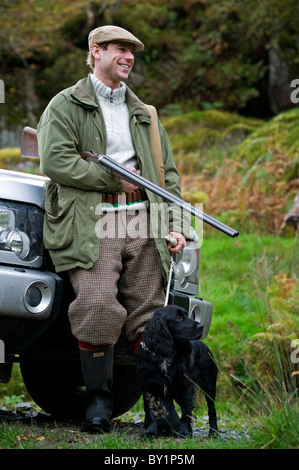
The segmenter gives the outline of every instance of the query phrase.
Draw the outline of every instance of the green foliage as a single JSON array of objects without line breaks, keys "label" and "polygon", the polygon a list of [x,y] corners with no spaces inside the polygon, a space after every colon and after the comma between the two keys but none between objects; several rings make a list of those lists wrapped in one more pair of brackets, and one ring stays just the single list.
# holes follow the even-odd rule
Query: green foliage
[{"label": "green foliage", "polygon": [[218,399],[221,403],[226,400],[234,402],[237,397],[253,417],[265,416],[263,424],[270,423],[276,410],[287,408],[295,404],[298,393],[298,364],[291,362],[291,344],[293,339],[299,338],[299,287],[297,267],[299,260],[298,241],[276,237],[259,237],[251,235],[244,235],[235,240],[211,237],[205,238],[202,246],[200,296],[213,302],[213,320],[209,334],[205,341],[211,347],[220,371],[218,385]]},{"label": "green foliage", "polygon": [[4,404],[7,409],[12,409],[16,404],[21,403],[24,399],[28,401],[30,400],[30,396],[29,396],[26,388],[23,382],[19,365],[17,363],[13,365],[11,378],[8,384],[4,383],[0,383],[0,404]]},{"label": "green foliage", "polygon": [[[289,111],[282,113],[275,117],[269,122],[257,129],[250,136],[250,138],[246,139],[238,149],[236,155],[239,159],[245,161],[249,167],[256,163],[257,160],[261,161],[261,159],[266,160],[270,153],[274,151],[284,153],[287,159],[294,163],[298,162],[299,153],[298,144],[299,139],[298,134],[298,128],[299,108],[296,108]],[[295,177],[296,175],[295,167],[291,164],[293,174],[288,175]]]},{"label": "green foliage", "polygon": [[5,396],[3,400],[3,404],[6,409],[9,410],[14,410],[17,405],[24,402],[23,401],[25,395],[23,394],[19,395],[15,395]]},{"label": "green foliage", "polygon": [[[36,87],[37,91],[43,98],[43,100],[50,99],[61,90],[66,88],[75,83],[90,72],[86,64],[87,53],[77,48],[75,50],[58,56],[54,63],[43,69],[41,73]],[[49,82],[53,85],[49,89]]]},{"label": "green foliage", "polygon": [[[185,114],[164,117],[162,121],[169,135],[180,176],[183,196],[189,203],[205,202],[205,212],[215,217],[221,217],[222,221],[233,226],[237,225],[240,232],[280,233],[284,216],[293,204],[294,197],[299,191],[298,179],[299,147],[299,107],[280,114],[266,122],[256,119],[246,118],[219,110],[195,111]],[[295,235],[292,229],[290,235]]]},{"label": "green foliage", "polygon": [[162,118],[162,122],[170,138],[174,155],[182,153],[199,152],[214,146],[233,145],[245,139],[245,137],[263,123],[257,119],[246,118],[230,113],[213,109],[215,110],[199,111],[195,110],[188,113]]},{"label": "green foliage", "polygon": [[[152,102],[158,109],[163,110],[172,105],[177,106],[184,112],[194,109],[205,109],[215,108],[238,112],[243,109],[252,98],[260,99],[260,84],[268,72],[268,52],[271,47],[278,48],[291,71],[291,78],[295,78],[299,73],[298,35],[295,17],[299,7],[296,0],[264,0],[257,3],[253,0],[238,2],[231,0],[210,1],[160,0],[126,0],[118,2],[114,0],[100,1],[75,0],[70,3],[66,0],[21,0],[14,2],[6,0],[0,4],[0,49],[1,71],[8,91],[6,101],[10,106],[0,108],[0,112],[5,113],[13,124],[20,122],[32,108],[37,118],[49,99],[60,89],[72,85],[77,79],[86,74],[85,57],[87,50],[87,36],[91,29],[102,24],[117,24],[130,30],[143,40],[146,48],[143,54],[136,54],[135,77],[133,73],[130,83],[145,102]],[[30,78],[32,88],[29,93],[27,82]],[[13,115],[19,103],[20,109]],[[27,99],[35,103],[26,103]]]},{"label": "green foliage", "polygon": [[30,173],[40,174],[39,165],[39,159],[33,158],[25,158],[21,157],[21,153],[20,148],[16,147],[6,148],[0,149],[0,168],[5,169],[13,170],[22,171]]}]

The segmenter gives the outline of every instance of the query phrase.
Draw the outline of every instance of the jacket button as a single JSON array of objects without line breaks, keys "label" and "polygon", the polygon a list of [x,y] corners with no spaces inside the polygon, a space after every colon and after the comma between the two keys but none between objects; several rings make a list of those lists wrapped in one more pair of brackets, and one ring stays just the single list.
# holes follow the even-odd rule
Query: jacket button
[{"label": "jacket button", "polygon": [[91,242],[89,245],[89,248],[93,248],[93,244]]},{"label": "jacket button", "polygon": [[90,211],[93,211],[94,209],[94,207],[92,205],[90,208]]}]

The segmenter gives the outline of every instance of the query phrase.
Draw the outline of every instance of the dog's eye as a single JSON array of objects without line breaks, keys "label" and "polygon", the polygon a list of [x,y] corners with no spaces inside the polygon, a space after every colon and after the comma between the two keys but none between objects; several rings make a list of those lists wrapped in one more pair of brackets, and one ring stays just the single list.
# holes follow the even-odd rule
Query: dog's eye
[{"label": "dog's eye", "polygon": [[183,316],[179,314],[176,316],[176,320],[178,321],[182,321],[183,320]]}]

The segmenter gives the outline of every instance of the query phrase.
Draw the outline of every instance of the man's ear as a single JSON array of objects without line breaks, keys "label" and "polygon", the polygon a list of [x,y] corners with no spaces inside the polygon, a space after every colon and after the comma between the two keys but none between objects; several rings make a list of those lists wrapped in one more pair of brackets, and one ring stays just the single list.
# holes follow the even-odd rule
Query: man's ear
[{"label": "man's ear", "polygon": [[92,54],[96,59],[100,59],[101,57],[101,52],[102,50],[99,45],[95,44],[93,44],[91,48],[91,52]]}]

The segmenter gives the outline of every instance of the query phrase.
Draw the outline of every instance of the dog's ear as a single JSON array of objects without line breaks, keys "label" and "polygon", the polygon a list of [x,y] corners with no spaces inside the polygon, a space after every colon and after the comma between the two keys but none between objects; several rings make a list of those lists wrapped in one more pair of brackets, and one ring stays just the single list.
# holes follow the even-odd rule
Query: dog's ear
[{"label": "dog's ear", "polygon": [[165,315],[172,314],[172,315],[179,314],[187,315],[188,317],[188,313],[185,308],[181,307],[177,305],[171,305],[172,304],[162,307],[157,310],[156,310],[155,314],[161,315]]},{"label": "dog's ear", "polygon": [[150,350],[156,354],[162,356],[167,356],[171,354],[174,344],[172,336],[168,328],[164,309],[163,308],[156,310],[151,321],[150,321],[146,327],[143,335],[143,339]]}]

